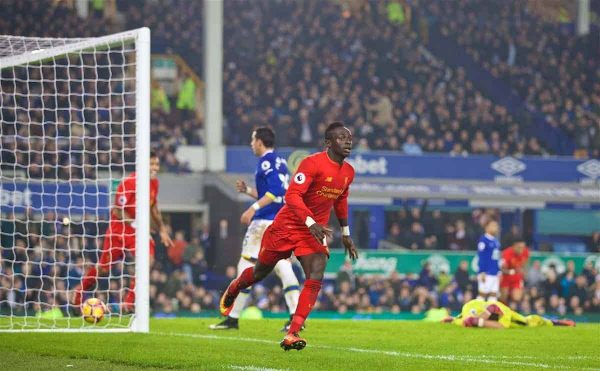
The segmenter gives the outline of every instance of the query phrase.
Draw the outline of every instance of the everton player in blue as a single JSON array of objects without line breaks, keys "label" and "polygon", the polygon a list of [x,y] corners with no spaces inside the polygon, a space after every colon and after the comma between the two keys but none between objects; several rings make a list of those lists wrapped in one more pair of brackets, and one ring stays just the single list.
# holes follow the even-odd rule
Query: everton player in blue
[{"label": "everton player in blue", "polygon": [[479,272],[477,277],[478,283],[478,295],[477,299],[491,301],[496,301],[498,296],[499,288],[500,256],[501,258],[500,248],[500,244],[496,236],[499,231],[499,224],[494,220],[489,220],[485,226],[485,234],[479,240],[477,245],[479,266]]},{"label": "everton player in blue", "polygon": [[[241,222],[249,225],[243,241],[242,252],[237,268],[238,275],[247,268],[255,265],[257,260],[262,238],[265,230],[272,223],[275,216],[284,205],[283,201],[289,182],[289,176],[286,161],[274,152],[275,134],[270,127],[259,127],[252,133],[251,146],[254,153],[259,159],[255,174],[255,188],[246,185],[244,181],[238,180],[236,185],[238,192],[247,194],[257,200],[241,215]],[[291,318],[297,307],[299,296],[299,283],[294,273],[289,259],[283,259],[278,262],[274,269],[275,272],[282,281],[285,299]],[[238,318],[249,300],[250,287],[240,292],[229,315],[221,322],[210,326],[211,329],[239,329]],[[288,320],[282,331],[287,331],[289,324]]]}]

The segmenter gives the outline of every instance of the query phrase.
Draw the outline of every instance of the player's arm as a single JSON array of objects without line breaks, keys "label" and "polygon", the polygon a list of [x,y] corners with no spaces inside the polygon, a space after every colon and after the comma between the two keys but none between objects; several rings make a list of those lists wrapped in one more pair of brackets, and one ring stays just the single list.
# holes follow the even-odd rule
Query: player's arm
[{"label": "player's arm", "polygon": [[342,230],[342,242],[349,256],[354,261],[358,256],[357,250],[351,238],[350,233],[348,221],[348,205],[349,185],[340,196],[334,203],[334,210],[339,222],[340,226]]},{"label": "player's arm", "polygon": [[173,242],[170,237],[166,226],[163,221],[161,212],[158,207],[158,202],[156,202],[150,207],[151,217],[152,221],[158,229],[161,241],[165,246],[169,247],[173,246]]},{"label": "player's arm", "polygon": [[487,262],[483,258],[483,253],[487,247],[486,246],[485,242],[481,241],[479,241],[477,246],[478,252],[478,259],[479,269],[478,278],[482,281],[480,282],[485,282],[486,276],[485,271],[487,267],[486,266]]},{"label": "player's arm", "polygon": [[112,209],[112,218],[113,218],[120,221],[133,227],[135,227],[134,222],[134,218],[130,217],[127,213],[122,206],[116,205],[114,205]]},{"label": "player's arm", "polygon": [[464,327],[478,327],[483,328],[500,329],[504,329],[504,326],[498,322],[482,318],[483,317],[469,317],[464,319],[462,323]]},{"label": "player's arm", "polygon": [[306,205],[303,198],[312,183],[317,172],[317,166],[310,157],[301,162],[286,193],[285,200],[287,205],[301,221],[303,221],[313,236],[321,243],[325,244],[325,238],[332,236],[332,231],[329,227],[318,224],[314,219],[314,215]]},{"label": "player's arm", "polygon": [[239,193],[244,193],[251,197],[255,199],[258,199],[258,194],[256,189],[249,186],[248,186],[244,180],[237,180],[236,183],[236,188]]},{"label": "player's arm", "polygon": [[135,215],[130,215],[126,212],[125,207],[126,205],[130,204],[135,196],[135,189],[130,180],[126,179],[119,184],[116,191],[114,204],[112,208],[111,219],[117,220],[122,222],[134,228],[135,228]]},{"label": "player's arm", "polygon": [[[248,208],[242,215],[240,220],[244,224],[249,224],[257,211],[266,206],[272,203],[279,198],[280,200],[285,195],[286,187],[283,180],[279,177],[279,173],[271,167],[264,172],[266,178],[268,191],[259,199]],[[251,190],[255,193],[256,193],[256,190]]]},{"label": "player's arm", "polygon": [[501,272],[506,275],[514,275],[516,272],[516,270],[510,266],[512,264],[509,264],[510,260],[510,256],[509,251],[510,250],[506,249],[502,252],[502,258],[500,261]]},{"label": "player's arm", "polygon": [[527,247],[525,247],[523,253],[525,257],[524,258],[520,263],[520,265],[521,266],[517,267],[517,273],[523,273],[527,266],[528,266],[529,260],[529,251]]}]

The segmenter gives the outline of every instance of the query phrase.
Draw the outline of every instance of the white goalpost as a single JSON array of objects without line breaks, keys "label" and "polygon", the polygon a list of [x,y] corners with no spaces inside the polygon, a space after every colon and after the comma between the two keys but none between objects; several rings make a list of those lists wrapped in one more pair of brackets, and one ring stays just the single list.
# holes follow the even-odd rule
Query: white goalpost
[{"label": "white goalpost", "polygon": [[[150,86],[150,29],[143,28],[107,36],[77,39],[37,38],[0,35],[0,331],[72,331],[149,331],[149,220]],[[97,264],[100,258],[116,185],[134,170],[136,174],[136,255],[113,261],[106,275],[100,274],[93,287],[84,292],[84,299],[95,297],[103,300],[109,309],[102,322],[90,325],[82,320],[78,307],[71,304],[72,296],[86,271]],[[135,280],[135,309],[131,313],[123,310],[131,280]]]}]

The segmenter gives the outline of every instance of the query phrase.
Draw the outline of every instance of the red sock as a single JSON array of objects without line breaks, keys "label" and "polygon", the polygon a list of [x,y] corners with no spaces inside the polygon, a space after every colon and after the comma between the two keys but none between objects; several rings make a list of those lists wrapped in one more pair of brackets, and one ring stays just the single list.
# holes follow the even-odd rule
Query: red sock
[{"label": "red sock", "polygon": [[237,296],[240,291],[251,286],[256,282],[254,278],[254,267],[247,267],[238,278],[233,281],[229,287],[229,294]]},{"label": "red sock", "polygon": [[132,278],[130,282],[129,290],[125,298],[125,304],[132,306],[135,304],[135,278]]},{"label": "red sock", "polygon": [[81,289],[84,291],[89,291],[90,288],[96,283],[97,277],[97,270],[95,266],[92,266],[85,274],[81,282]]},{"label": "red sock", "polygon": [[304,282],[304,286],[300,294],[297,308],[292,320],[288,333],[290,334],[298,332],[301,328],[316,302],[321,286],[321,281],[319,280],[308,279]]}]

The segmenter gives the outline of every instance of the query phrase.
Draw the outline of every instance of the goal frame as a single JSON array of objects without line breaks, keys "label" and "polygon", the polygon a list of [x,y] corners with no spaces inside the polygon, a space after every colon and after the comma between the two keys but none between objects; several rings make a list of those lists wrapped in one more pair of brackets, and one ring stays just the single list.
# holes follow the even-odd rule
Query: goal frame
[{"label": "goal frame", "polygon": [[[0,70],[12,67],[20,66],[70,54],[75,52],[113,44],[134,41],[136,61],[135,74],[136,85],[135,89],[136,99],[136,206],[136,243],[135,266],[136,283],[135,292],[135,312],[128,328],[106,328],[100,327],[41,329],[0,329],[0,332],[136,332],[149,333],[149,260],[150,224],[149,208],[150,198],[150,119],[151,115],[150,106],[151,48],[150,28],[141,28],[105,36],[81,39],[70,44],[38,50],[17,55],[0,58]],[[48,40],[53,38],[39,38]]]}]

